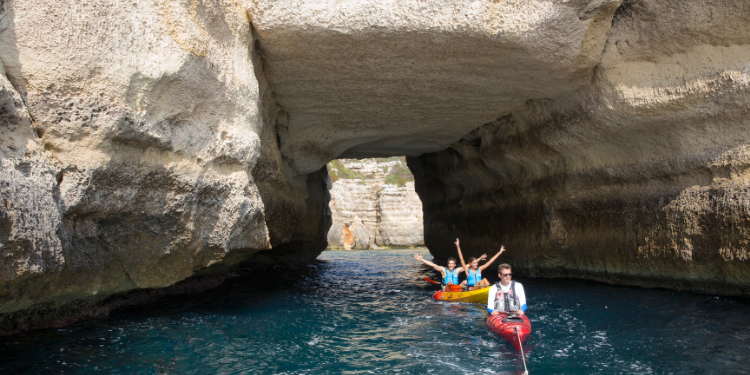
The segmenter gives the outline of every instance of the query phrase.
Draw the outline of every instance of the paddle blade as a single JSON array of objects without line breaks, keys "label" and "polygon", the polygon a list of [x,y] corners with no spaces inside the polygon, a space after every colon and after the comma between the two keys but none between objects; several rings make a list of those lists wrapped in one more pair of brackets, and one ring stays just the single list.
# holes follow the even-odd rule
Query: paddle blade
[{"label": "paddle blade", "polygon": [[439,284],[438,282],[431,279],[427,277],[424,277],[424,280],[432,284]]}]

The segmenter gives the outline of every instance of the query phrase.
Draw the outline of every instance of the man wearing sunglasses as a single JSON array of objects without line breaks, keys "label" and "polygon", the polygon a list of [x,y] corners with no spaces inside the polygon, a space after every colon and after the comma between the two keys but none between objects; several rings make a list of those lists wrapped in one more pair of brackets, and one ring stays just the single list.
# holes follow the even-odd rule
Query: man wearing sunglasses
[{"label": "man wearing sunglasses", "polygon": [[508,264],[501,264],[498,268],[498,274],[500,277],[500,281],[491,287],[488,293],[488,302],[487,306],[488,312],[492,315],[496,315],[500,312],[505,312],[511,315],[523,315],[527,308],[525,292],[522,285],[512,280],[511,266]]}]

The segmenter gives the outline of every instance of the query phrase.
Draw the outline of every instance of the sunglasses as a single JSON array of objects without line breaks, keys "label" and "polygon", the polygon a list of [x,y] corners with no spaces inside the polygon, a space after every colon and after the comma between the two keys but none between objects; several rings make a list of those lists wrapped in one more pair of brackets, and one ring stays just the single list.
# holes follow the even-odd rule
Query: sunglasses
[{"label": "sunglasses", "polygon": [[505,273],[500,275],[503,277],[507,276],[511,276],[514,274],[510,273]]}]

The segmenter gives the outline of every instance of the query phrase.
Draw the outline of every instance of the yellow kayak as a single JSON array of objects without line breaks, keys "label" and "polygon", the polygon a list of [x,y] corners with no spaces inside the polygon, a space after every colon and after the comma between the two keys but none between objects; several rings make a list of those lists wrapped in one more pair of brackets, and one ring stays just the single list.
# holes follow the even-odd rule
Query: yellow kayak
[{"label": "yellow kayak", "polygon": [[454,302],[477,303],[482,303],[486,304],[488,300],[488,294],[490,287],[488,284],[488,286],[478,289],[472,291],[460,292],[447,292],[439,291],[434,294],[433,297],[434,298],[441,301]]}]

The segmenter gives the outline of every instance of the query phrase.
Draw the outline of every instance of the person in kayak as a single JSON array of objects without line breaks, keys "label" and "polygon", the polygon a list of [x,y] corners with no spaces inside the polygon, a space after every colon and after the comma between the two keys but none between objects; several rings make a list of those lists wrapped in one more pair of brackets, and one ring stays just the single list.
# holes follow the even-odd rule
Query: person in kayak
[{"label": "person in kayak", "polygon": [[456,264],[456,260],[452,257],[447,259],[447,268],[438,265],[430,261],[426,260],[419,254],[414,254],[414,258],[419,261],[431,267],[437,271],[441,272],[443,279],[443,283],[442,281],[444,291],[445,291],[445,287],[449,284],[459,285],[458,278],[459,274],[464,270],[463,267],[455,268]]},{"label": "person in kayak", "polygon": [[467,275],[467,279],[460,284],[468,287],[468,290],[474,290],[479,288],[482,286],[486,286],[490,285],[489,281],[485,278],[481,278],[481,272],[491,264],[506,250],[502,244],[501,247],[497,254],[493,256],[490,260],[481,266],[479,266],[479,262],[487,259],[487,255],[484,254],[478,258],[474,257],[469,258],[469,266],[467,267],[461,252],[460,243],[459,239],[457,237],[455,243],[461,264]]},{"label": "person in kayak", "polygon": [[527,308],[525,292],[522,284],[512,280],[511,266],[508,264],[501,264],[498,268],[498,276],[500,276],[500,281],[491,287],[488,293],[488,299],[487,310],[492,315],[497,315],[501,312],[516,315],[523,315]]}]

